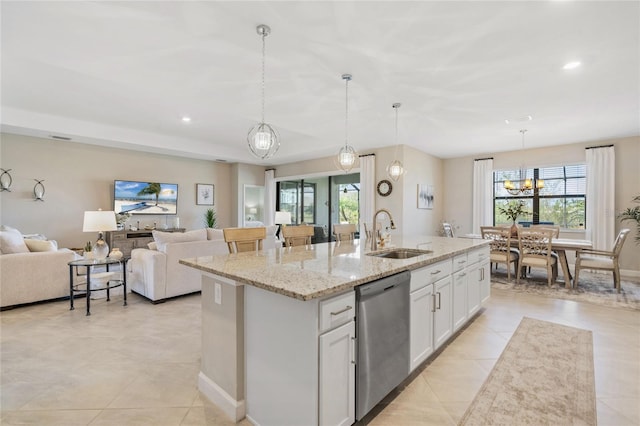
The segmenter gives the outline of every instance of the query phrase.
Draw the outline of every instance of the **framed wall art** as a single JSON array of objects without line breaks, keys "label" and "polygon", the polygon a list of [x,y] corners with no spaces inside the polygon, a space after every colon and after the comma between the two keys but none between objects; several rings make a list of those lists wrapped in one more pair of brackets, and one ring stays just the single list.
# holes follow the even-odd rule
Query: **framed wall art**
[{"label": "framed wall art", "polygon": [[214,206],[214,184],[208,184],[196,183],[196,205],[205,205]]},{"label": "framed wall art", "polygon": [[417,207],[420,209],[433,209],[434,198],[433,191],[433,185],[418,184]]}]

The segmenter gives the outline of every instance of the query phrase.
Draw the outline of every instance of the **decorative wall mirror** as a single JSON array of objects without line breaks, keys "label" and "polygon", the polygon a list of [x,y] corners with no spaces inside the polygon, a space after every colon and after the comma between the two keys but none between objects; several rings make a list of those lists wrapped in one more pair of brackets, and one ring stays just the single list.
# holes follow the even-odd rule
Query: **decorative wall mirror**
[{"label": "decorative wall mirror", "polygon": [[250,185],[245,184],[244,189],[243,212],[242,211],[243,221],[243,226],[247,227],[264,226],[264,186]]}]

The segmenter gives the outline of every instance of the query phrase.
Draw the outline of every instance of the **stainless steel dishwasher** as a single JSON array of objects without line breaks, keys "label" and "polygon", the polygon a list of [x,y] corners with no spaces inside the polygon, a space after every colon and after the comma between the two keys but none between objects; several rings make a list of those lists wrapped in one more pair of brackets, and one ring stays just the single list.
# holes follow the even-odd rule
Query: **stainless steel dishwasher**
[{"label": "stainless steel dishwasher", "polygon": [[411,273],[407,271],[356,287],[357,348],[356,381],[356,419],[361,419],[392,390],[400,384],[409,374],[409,343],[410,299],[409,294]]}]

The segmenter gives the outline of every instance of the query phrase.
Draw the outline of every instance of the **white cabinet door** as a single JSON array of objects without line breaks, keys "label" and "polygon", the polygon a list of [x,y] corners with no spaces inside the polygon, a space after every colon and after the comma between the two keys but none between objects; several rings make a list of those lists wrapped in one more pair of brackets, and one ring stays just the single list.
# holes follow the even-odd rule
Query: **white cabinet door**
[{"label": "white cabinet door", "polygon": [[438,281],[434,285],[434,289],[436,305],[434,316],[434,350],[443,344],[452,334],[452,277],[449,276]]},{"label": "white cabinet door", "polygon": [[352,321],[324,334],[319,337],[319,425],[352,425],[355,420],[355,322]]},{"label": "white cabinet door", "polygon": [[433,313],[435,309],[435,303],[433,289],[433,285],[430,284],[410,294],[410,371],[412,371],[424,361],[433,351]]},{"label": "white cabinet door", "polygon": [[468,269],[468,285],[467,298],[468,316],[470,317],[476,313],[480,308],[480,286],[481,284],[483,271],[480,264],[476,263]]},{"label": "white cabinet door", "polygon": [[469,274],[467,269],[463,269],[462,271],[456,272],[453,276],[453,297],[452,304],[453,332],[457,331],[467,320],[467,307],[468,287],[473,287],[472,283],[468,281],[468,276]]},{"label": "white cabinet door", "polygon": [[488,259],[483,261],[479,264],[480,282],[480,300],[483,304],[490,296],[491,283],[490,278],[491,277],[490,272],[490,264]]}]

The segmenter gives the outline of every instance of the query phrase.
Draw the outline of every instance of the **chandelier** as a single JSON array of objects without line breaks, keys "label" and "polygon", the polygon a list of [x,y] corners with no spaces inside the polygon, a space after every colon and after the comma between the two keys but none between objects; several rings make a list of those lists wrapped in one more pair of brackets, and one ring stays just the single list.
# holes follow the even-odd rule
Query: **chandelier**
[{"label": "chandelier", "polygon": [[280,146],[279,136],[274,128],[265,122],[264,116],[265,106],[265,40],[266,36],[270,34],[271,30],[269,26],[265,25],[258,25],[256,28],[257,33],[262,37],[262,111],[261,122],[252,127],[247,136],[248,145],[249,149],[253,155],[260,159],[266,159],[272,157],[278,150]]},{"label": "chandelier", "polygon": [[[511,180],[505,180],[503,185],[505,190],[512,195],[526,195],[530,194],[533,190],[533,178],[526,178],[526,168],[522,167],[519,172],[519,180],[515,183]],[[536,181],[535,186],[537,190],[544,188],[544,181],[540,179]],[[519,131],[522,135],[522,147],[524,151],[524,136],[528,129],[522,129]]]},{"label": "chandelier", "polygon": [[346,173],[348,173],[354,166],[358,157],[357,150],[348,144],[348,83],[352,78],[352,74],[343,74],[341,79],[345,80],[346,92],[345,126],[345,145],[340,150],[337,156],[338,167]]},{"label": "chandelier", "polygon": [[396,156],[395,154],[396,159],[390,163],[387,167],[387,174],[393,181],[397,181],[405,172],[405,170],[401,161],[397,159],[398,133],[398,110],[402,103],[395,103],[391,105],[395,110],[395,134]]}]

